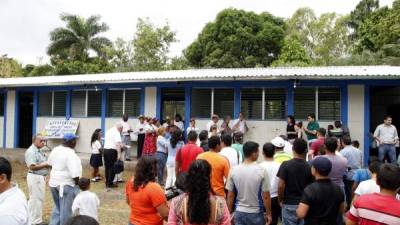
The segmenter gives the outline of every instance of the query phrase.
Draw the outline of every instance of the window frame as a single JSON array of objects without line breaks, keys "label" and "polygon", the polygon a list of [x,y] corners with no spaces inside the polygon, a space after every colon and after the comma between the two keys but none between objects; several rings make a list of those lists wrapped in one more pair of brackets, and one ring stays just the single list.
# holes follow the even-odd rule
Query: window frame
[{"label": "window frame", "polygon": [[[105,100],[106,102],[106,113],[105,117],[108,118],[120,118],[125,113],[125,109],[126,101],[125,103],[126,97],[126,91],[129,90],[136,90],[140,92],[139,95],[139,115],[135,116],[131,116],[131,118],[138,118],[140,115],[141,110],[142,106],[142,96],[140,95],[144,94],[142,92],[142,88],[111,88],[107,89],[107,96]],[[109,116],[108,109],[109,100],[108,99],[108,92],[111,91],[121,91],[121,90],[123,91],[122,102],[122,115],[118,116]]]},{"label": "window frame", "polygon": [[[100,118],[101,116],[101,107],[100,110],[100,115],[96,116],[90,116],[88,115],[89,109],[89,92],[92,91],[97,92],[101,92],[101,90],[97,89],[75,89],[71,91],[71,99],[70,103],[71,115],[72,118]],[[73,93],[74,91],[79,92],[77,91],[85,92],[85,103],[84,108],[85,106],[85,112],[83,116],[75,116],[72,114],[73,106],[72,108],[73,97]],[[102,100],[101,99],[100,105],[102,104]]]},{"label": "window frame", "polygon": [[[39,110],[40,112],[39,105],[40,107],[39,103],[40,99],[38,99],[37,107],[38,107],[37,117],[56,117],[54,118],[66,117],[67,115],[67,113],[68,93],[69,95],[68,91],[70,90],[51,90],[49,91],[40,91],[38,95],[38,98],[40,98],[40,93],[51,93],[51,110],[50,115],[39,115]],[[66,92],[65,106],[66,108],[65,113],[66,114],[62,116],[60,115],[55,116],[54,113],[54,105],[55,101],[54,100],[55,96],[55,92]]]}]

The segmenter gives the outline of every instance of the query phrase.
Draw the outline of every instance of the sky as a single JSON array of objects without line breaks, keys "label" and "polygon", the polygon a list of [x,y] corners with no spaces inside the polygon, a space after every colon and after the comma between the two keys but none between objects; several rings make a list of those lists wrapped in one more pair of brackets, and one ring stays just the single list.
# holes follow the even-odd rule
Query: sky
[{"label": "sky", "polygon": [[[33,64],[44,63],[48,61],[46,50],[49,43],[49,33],[54,29],[64,25],[58,16],[64,12],[79,15],[85,17],[96,14],[101,16],[101,21],[107,23],[110,28],[104,35],[113,41],[118,37],[131,41],[135,32],[136,24],[138,17],[148,17],[152,23],[158,26],[162,26],[168,21],[179,42],[172,44],[170,56],[179,56],[184,48],[188,46],[195,39],[207,22],[213,21],[218,13],[225,8],[232,7],[258,13],[267,11],[276,16],[288,18],[300,7],[311,7],[318,15],[328,12],[335,12],[342,15],[350,13],[360,0],[195,0],[147,0],[143,1],[133,0],[0,0],[0,56],[6,54],[24,64]],[[391,5],[394,0],[380,0],[380,5]]]}]

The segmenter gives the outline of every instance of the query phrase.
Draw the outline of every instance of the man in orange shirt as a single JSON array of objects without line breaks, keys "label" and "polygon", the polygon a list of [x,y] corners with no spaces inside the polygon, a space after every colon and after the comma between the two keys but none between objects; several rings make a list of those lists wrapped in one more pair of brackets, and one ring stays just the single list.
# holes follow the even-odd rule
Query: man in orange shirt
[{"label": "man in orange shirt", "polygon": [[222,197],[226,197],[224,182],[228,177],[230,168],[228,159],[221,155],[219,153],[221,149],[219,137],[213,136],[208,140],[209,149],[211,149],[207,152],[202,153],[196,158],[206,160],[210,164],[212,169],[211,174],[211,187],[215,194]]}]

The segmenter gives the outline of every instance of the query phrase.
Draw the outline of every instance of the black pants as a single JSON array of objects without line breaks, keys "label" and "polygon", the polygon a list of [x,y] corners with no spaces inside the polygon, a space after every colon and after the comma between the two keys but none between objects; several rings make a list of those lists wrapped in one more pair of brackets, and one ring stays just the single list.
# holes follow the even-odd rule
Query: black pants
[{"label": "black pants", "polygon": [[345,193],[346,207],[346,211],[350,209],[351,204],[352,200],[352,188],[354,181],[346,179],[345,177],[343,180],[345,188]]},{"label": "black pants", "polygon": [[104,154],[103,152],[104,157],[105,171],[106,183],[106,187],[113,185],[113,182],[115,175],[113,168],[115,161],[116,163],[117,157],[117,150],[113,149],[104,149]]},{"label": "black pants", "polygon": [[145,134],[138,134],[137,145],[137,158],[139,159],[141,157],[144,144],[145,136]]},{"label": "black pants", "polygon": [[278,220],[280,217],[282,221],[281,212],[281,208],[278,199],[278,197],[273,197],[275,198],[271,198],[271,209],[272,217],[272,221],[270,225],[276,225],[278,224]]}]

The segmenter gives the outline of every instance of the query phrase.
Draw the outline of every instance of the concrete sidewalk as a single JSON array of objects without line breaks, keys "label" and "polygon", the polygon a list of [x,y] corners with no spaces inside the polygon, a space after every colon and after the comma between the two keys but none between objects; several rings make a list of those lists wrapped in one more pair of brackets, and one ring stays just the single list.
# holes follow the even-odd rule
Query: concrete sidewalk
[{"label": "concrete sidewalk", "polygon": [[[18,149],[8,149],[0,148],[0,156],[6,157],[9,161],[13,162],[17,162],[23,164],[25,163],[25,156],[24,156],[26,149],[16,148]],[[84,168],[86,168],[90,167],[89,161],[90,159],[91,154],[85,153],[77,153],[81,160],[83,169]],[[137,161],[134,157],[131,161],[126,161],[124,162],[125,170],[132,171],[133,171]]]}]

